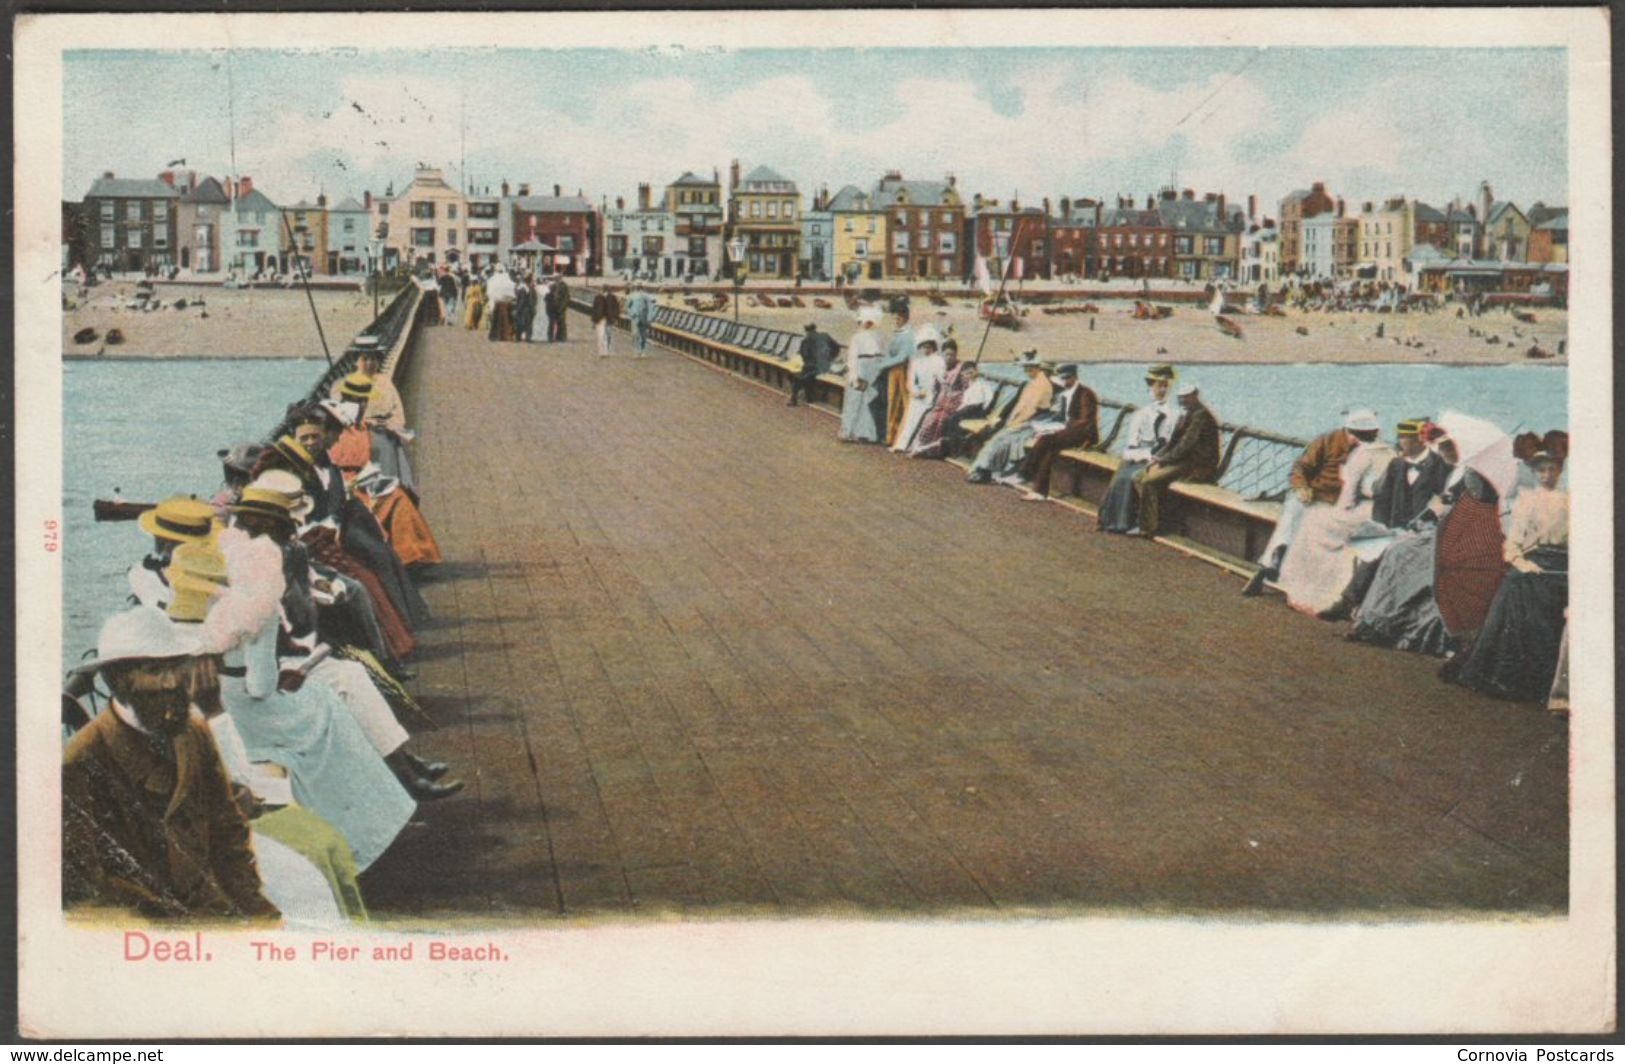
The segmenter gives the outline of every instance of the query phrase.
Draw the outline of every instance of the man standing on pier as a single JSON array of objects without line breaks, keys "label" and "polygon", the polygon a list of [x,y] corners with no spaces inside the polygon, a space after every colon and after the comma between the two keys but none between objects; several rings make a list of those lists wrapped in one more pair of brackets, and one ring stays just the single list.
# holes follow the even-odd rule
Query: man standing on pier
[{"label": "man standing on pier", "polygon": [[598,290],[593,299],[590,314],[597,338],[597,352],[600,357],[609,357],[612,331],[619,315],[619,304],[615,296],[608,288]]},{"label": "man standing on pier", "polygon": [[548,320],[548,332],[547,337],[549,342],[567,342],[567,314],[569,303],[569,288],[562,276],[556,276],[551,285],[546,309]]},{"label": "man standing on pier", "polygon": [[805,334],[797,351],[801,362],[801,370],[791,378],[790,396],[787,406],[798,406],[798,395],[804,395],[811,404],[813,382],[822,374],[828,371],[840,349],[839,344],[828,334],[820,331],[814,322],[805,325]]},{"label": "man standing on pier", "polygon": [[658,308],[655,300],[645,285],[637,284],[628,300],[626,313],[631,327],[635,357],[647,358],[647,348],[653,324]]}]

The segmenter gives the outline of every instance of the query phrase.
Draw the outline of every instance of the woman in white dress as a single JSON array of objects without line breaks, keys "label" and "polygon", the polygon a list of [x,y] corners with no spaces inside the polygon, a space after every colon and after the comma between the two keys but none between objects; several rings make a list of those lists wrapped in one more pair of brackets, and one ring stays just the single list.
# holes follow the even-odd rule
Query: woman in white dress
[{"label": "woman in white dress", "polygon": [[936,329],[928,325],[920,328],[916,338],[916,353],[908,365],[908,393],[902,425],[891,451],[901,454],[910,450],[922,424],[935,405],[947,373],[946,361],[940,353],[940,338]]},{"label": "woman in white dress", "polygon": [[1306,509],[1298,533],[1282,564],[1278,585],[1285,593],[1291,607],[1316,616],[1337,606],[1352,579],[1360,557],[1350,542],[1364,525],[1370,523],[1376,486],[1396,452],[1384,442],[1359,443],[1342,468],[1343,487],[1339,498],[1332,506],[1313,506]]}]

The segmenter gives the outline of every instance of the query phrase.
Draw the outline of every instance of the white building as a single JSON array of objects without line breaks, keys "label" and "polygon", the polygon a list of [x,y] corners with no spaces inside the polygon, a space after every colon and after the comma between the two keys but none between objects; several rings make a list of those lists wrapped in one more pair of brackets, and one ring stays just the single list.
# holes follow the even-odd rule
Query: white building
[{"label": "white building", "polygon": [[1255,226],[1243,237],[1240,279],[1246,283],[1276,285],[1280,279],[1280,235],[1273,226]]},{"label": "white building", "polygon": [[1305,279],[1312,281],[1330,281],[1336,278],[1335,231],[1338,220],[1335,214],[1326,213],[1302,221],[1300,227],[1301,246],[1298,257],[1299,268]]}]

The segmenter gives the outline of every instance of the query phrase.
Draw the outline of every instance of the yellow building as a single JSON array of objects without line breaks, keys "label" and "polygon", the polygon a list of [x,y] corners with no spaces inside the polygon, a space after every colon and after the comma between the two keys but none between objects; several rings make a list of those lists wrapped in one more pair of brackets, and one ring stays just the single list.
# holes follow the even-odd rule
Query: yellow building
[{"label": "yellow building", "polygon": [[378,233],[380,223],[387,225],[387,234],[381,239],[386,269],[396,263],[409,266],[422,262],[436,264],[461,261],[466,257],[467,208],[464,196],[446,181],[440,169],[419,167],[409,186],[396,196],[389,193],[373,202],[373,231]]},{"label": "yellow building", "polygon": [[883,280],[886,275],[886,214],[870,194],[852,185],[846,185],[830,200],[827,209],[831,215],[833,228],[832,261],[837,276],[844,276],[849,283],[861,280]]},{"label": "yellow building", "polygon": [[309,274],[327,274],[328,216],[325,195],[319,195],[315,204],[302,200],[296,204],[281,209],[286,224],[279,226],[279,245],[291,271],[297,271],[296,260]]},{"label": "yellow building", "polygon": [[793,278],[797,274],[800,237],[800,196],[795,184],[766,166],[759,166],[741,181],[737,159],[730,172],[730,240],[743,240],[745,244],[744,264],[751,278]]}]

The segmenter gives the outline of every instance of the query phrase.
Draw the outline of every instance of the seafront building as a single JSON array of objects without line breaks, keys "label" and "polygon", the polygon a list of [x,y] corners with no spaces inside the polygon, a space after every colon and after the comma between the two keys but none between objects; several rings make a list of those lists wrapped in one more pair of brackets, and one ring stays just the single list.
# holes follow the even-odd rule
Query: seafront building
[{"label": "seafront building", "polygon": [[943,181],[905,180],[900,171],[888,171],[874,186],[871,195],[872,204],[884,213],[886,227],[887,273],[892,276],[923,280],[957,279],[965,274],[962,244],[965,209],[958,192],[956,178],[950,173]]},{"label": "seafront building", "polygon": [[346,197],[327,211],[326,272],[331,275],[355,274],[367,271],[370,257],[369,244],[371,237],[369,212],[365,206],[351,197]]},{"label": "seafront building", "polygon": [[120,272],[169,267],[174,261],[177,242],[178,207],[181,194],[171,180],[119,178],[110,170],[94,181],[84,197],[82,214],[85,243],[80,260]]},{"label": "seafront building", "polygon": [[1012,197],[1007,205],[995,199],[984,198],[978,194],[973,200],[964,220],[967,273],[974,273],[977,258],[985,261],[989,276],[995,280],[1007,277],[1010,282],[1049,277],[1048,230],[1047,212],[1041,207],[1021,206],[1019,199]]},{"label": "seafront building", "polygon": [[834,215],[828,208],[828,191],[824,189],[814,195],[811,207],[802,213],[799,270],[803,279],[823,283],[834,279],[834,242],[833,237]]},{"label": "seafront building", "polygon": [[1239,259],[1240,239],[1246,223],[1240,210],[1230,211],[1225,195],[1211,193],[1198,200],[1193,189],[1178,192],[1172,188],[1163,188],[1155,207],[1165,227],[1172,233],[1173,275],[1189,281],[1226,282],[1235,279]]},{"label": "seafront building", "polygon": [[617,197],[613,208],[604,209],[604,258],[606,272],[648,280],[669,280],[680,276],[684,263],[676,257],[675,217],[665,209],[665,205],[653,203],[651,185],[640,182],[635,206],[629,208],[622,197]]},{"label": "seafront building", "polygon": [[373,232],[379,233],[386,270],[396,265],[439,264],[460,261],[462,256],[464,224],[466,220],[464,195],[446,181],[441,169],[419,166],[410,184],[397,195],[390,185],[383,196],[373,201]]},{"label": "seafront building", "polygon": [[854,185],[845,185],[827,202],[827,209],[832,219],[832,259],[836,274],[849,284],[867,280],[882,280],[885,276],[885,215],[875,205],[870,194]]},{"label": "seafront building", "polygon": [[224,261],[222,246],[224,219],[230,200],[221,182],[214,177],[206,177],[180,196],[177,211],[177,231],[180,269],[203,275],[215,274],[223,269]]},{"label": "seafront building", "polygon": [[554,184],[551,195],[518,195],[503,205],[508,215],[507,225],[515,245],[540,244],[546,248],[533,256],[534,264],[543,271],[571,276],[597,276],[603,272],[601,246],[603,216],[580,192],[572,196],[564,195],[560,185]]},{"label": "seafront building", "polygon": [[1377,207],[1371,202],[1363,203],[1359,219],[1357,263],[1355,275],[1361,279],[1391,282],[1402,281],[1405,273],[1403,262],[1410,249],[1414,223],[1414,203],[1402,197],[1393,197]]},{"label": "seafront building", "polygon": [[282,222],[279,226],[278,234],[284,268],[292,272],[303,270],[313,274],[327,274],[328,218],[325,194],[319,194],[315,203],[301,199],[298,203],[281,208]]},{"label": "seafront building", "polygon": [[664,188],[665,209],[673,218],[674,255],[679,276],[696,280],[719,276],[725,256],[724,243],[725,214],[720,177],[714,169],[709,180],[688,170]]},{"label": "seafront building", "polygon": [[1300,227],[1305,220],[1332,212],[1335,206],[1322,181],[1316,181],[1307,189],[1294,190],[1280,202],[1280,237],[1282,253],[1281,269],[1284,274],[1300,273],[1302,240]]},{"label": "seafront building", "polygon": [[1048,225],[1052,276],[1058,278],[1094,278],[1099,273],[1099,229],[1103,205],[1093,198],[1081,197],[1076,200],[1062,196],[1058,212],[1050,218]]},{"label": "seafront building", "polygon": [[734,160],[730,166],[729,239],[744,241],[744,267],[751,278],[791,279],[797,276],[799,255],[801,198],[796,184],[768,166],[759,165],[741,180],[739,160]]},{"label": "seafront building", "polygon": [[275,272],[281,268],[279,252],[281,247],[281,216],[277,207],[267,195],[254,187],[250,177],[237,178],[230,190],[232,201],[223,214],[224,227],[222,243],[227,259],[227,268],[241,275],[250,276],[264,271]]},{"label": "seafront building", "polygon": [[1103,279],[1126,277],[1136,279],[1165,278],[1173,276],[1174,261],[1172,253],[1173,233],[1150,201],[1144,209],[1136,207],[1131,198],[1119,196],[1116,208],[1102,209],[1097,240],[1098,246],[1099,276]]}]

